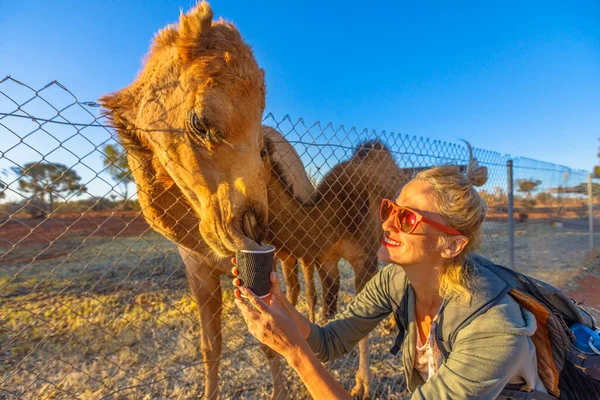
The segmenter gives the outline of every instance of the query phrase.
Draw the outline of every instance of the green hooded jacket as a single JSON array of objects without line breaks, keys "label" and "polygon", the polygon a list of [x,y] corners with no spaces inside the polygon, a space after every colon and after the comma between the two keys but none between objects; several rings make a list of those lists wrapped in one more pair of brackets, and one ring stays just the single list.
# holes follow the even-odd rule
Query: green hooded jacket
[{"label": "green hooded jacket", "polygon": [[[485,268],[473,268],[474,290],[471,301],[465,302],[453,297],[448,298],[440,314],[439,325],[445,341],[453,334],[451,351],[436,373],[426,383],[414,368],[417,328],[415,321],[415,296],[402,267],[391,263],[380,270],[341,314],[322,327],[312,323],[307,341],[320,360],[324,362],[335,359],[351,351],[355,345],[391,313],[395,313],[399,328],[405,337],[401,345],[403,363],[405,367],[408,388],[412,395],[409,399],[496,399],[507,384],[518,385],[521,390],[547,393],[538,375],[535,347],[530,337],[536,332],[536,321],[534,315],[522,308],[509,294],[502,290],[506,285],[501,279]],[[459,325],[469,315],[496,296],[503,296],[499,302],[464,326]]]}]

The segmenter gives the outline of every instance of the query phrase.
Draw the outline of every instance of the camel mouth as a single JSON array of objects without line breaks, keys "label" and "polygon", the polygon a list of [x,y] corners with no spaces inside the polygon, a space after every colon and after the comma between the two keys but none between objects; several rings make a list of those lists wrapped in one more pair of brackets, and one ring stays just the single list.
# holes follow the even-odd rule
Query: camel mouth
[{"label": "camel mouth", "polygon": [[259,250],[263,248],[262,241],[266,238],[267,225],[262,222],[262,218],[259,217],[254,208],[250,208],[241,218],[233,220],[228,223],[222,223],[220,214],[212,223],[206,224],[200,224],[200,232],[205,241],[210,247],[214,253],[221,257],[230,257],[235,253],[242,250]]},{"label": "camel mouth", "polygon": [[264,247],[262,243],[263,235],[255,235],[256,231],[249,234],[235,230],[231,231],[228,231],[222,242],[224,244],[235,252],[246,250],[256,251],[261,249]]},{"label": "camel mouth", "polygon": [[251,250],[255,251],[263,249],[265,245],[262,245],[258,242],[244,235],[239,234],[221,236],[214,233],[205,234],[201,232],[201,233],[207,243],[215,254],[221,257],[231,257],[237,252],[247,250]]}]

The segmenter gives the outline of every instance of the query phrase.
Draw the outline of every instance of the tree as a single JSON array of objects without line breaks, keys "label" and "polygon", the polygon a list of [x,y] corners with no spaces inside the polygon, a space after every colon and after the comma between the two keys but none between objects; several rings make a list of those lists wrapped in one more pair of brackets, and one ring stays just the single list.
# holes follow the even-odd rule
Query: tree
[{"label": "tree", "polygon": [[[565,190],[567,193],[571,193],[582,194],[587,195],[589,190],[588,187],[588,183],[580,183],[580,184],[570,187]],[[593,182],[592,185],[592,193],[595,194],[600,193],[600,184]]]},{"label": "tree", "polygon": [[[523,201],[523,205],[526,211],[530,211],[536,204],[536,200],[531,198],[531,192],[535,191],[542,182],[539,180],[535,180],[531,177],[529,180],[523,179],[517,179],[517,183],[518,187],[517,191],[526,194],[526,198]],[[520,215],[520,220],[524,222],[527,218],[525,212],[525,215]]]},{"label": "tree", "polygon": [[82,179],[74,170],[70,169],[65,164],[42,162],[30,162],[21,167],[12,167],[11,170],[19,177],[19,187],[21,191],[34,197],[42,193],[41,198],[43,199],[44,193],[47,193],[51,213],[53,210],[55,196],[61,197],[87,191],[87,188],[78,182]]},{"label": "tree", "polygon": [[500,186],[496,186],[493,188],[493,192],[495,197],[497,201],[501,202],[505,202],[507,196],[505,190]]},{"label": "tree", "polygon": [[108,172],[116,183],[122,185],[124,190],[124,203],[128,202],[128,192],[129,184],[133,181],[131,171],[128,164],[126,155],[123,149],[118,145],[108,144],[103,149],[104,155],[103,164],[107,169]]},{"label": "tree", "polygon": [[535,191],[540,184],[543,183],[539,180],[535,180],[532,178],[528,179],[530,180],[522,179],[518,179],[517,182],[518,187],[518,191],[522,193],[526,193],[526,194],[528,198],[531,196],[531,192]]},{"label": "tree", "polygon": [[546,192],[539,192],[535,197],[536,201],[540,204],[545,205],[551,205],[554,199],[552,195]]},{"label": "tree", "polygon": [[[8,184],[4,181],[0,179],[0,200],[4,199],[5,198],[8,190]],[[10,173],[8,169],[4,169],[0,172],[4,177],[8,178]]]}]

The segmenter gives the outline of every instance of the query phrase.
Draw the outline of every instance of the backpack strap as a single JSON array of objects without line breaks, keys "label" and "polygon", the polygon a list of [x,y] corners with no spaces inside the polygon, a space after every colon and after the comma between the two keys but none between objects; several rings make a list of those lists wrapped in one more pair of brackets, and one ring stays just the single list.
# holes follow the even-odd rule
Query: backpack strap
[{"label": "backpack strap", "polygon": [[566,355],[566,359],[578,368],[584,371],[590,368],[596,367],[600,365],[600,355],[584,353],[580,351],[567,351]]},{"label": "backpack strap", "polygon": [[398,329],[398,333],[395,339],[394,346],[390,349],[390,353],[396,356],[400,350],[404,341],[407,329],[406,325],[408,320],[408,300],[409,286],[408,281],[405,275],[404,282],[404,293],[401,300],[399,304],[392,299],[395,308],[394,311],[394,317],[396,321]]}]

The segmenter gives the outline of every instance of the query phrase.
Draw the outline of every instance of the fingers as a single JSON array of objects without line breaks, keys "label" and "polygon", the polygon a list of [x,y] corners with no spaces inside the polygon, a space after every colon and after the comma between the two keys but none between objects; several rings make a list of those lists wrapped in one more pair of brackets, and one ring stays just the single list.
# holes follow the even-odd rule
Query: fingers
[{"label": "fingers", "polygon": [[235,299],[234,301],[236,305],[240,310],[242,313],[242,315],[250,315],[258,313],[251,307],[242,299]]},{"label": "fingers", "polygon": [[[243,282],[238,278],[239,274],[239,270],[236,265],[237,263],[236,257],[232,257],[231,261],[234,265],[231,270],[231,274],[235,277],[232,282],[234,286],[238,287],[243,285]],[[234,292],[236,298],[241,298],[240,292],[237,288]]]},{"label": "fingers", "polygon": [[273,297],[277,297],[284,296],[281,290],[279,283],[279,279],[276,273],[275,272],[271,272],[270,276],[271,286],[271,290],[270,290],[273,296]]},{"label": "fingers", "polygon": [[242,299],[236,298],[234,301],[240,312],[245,322],[249,329],[253,327],[254,321],[259,320],[260,316],[259,312],[250,306],[244,301]]},{"label": "fingers", "polygon": [[245,287],[240,287],[240,289],[241,293],[245,296],[252,306],[262,313],[268,313],[267,304],[266,306],[265,302],[249,289]]},{"label": "fingers", "polygon": [[278,285],[279,281],[279,279],[276,273],[275,272],[271,272],[270,275],[270,281],[272,286],[274,285]]},{"label": "fingers", "polygon": [[235,298],[240,299],[242,299],[241,293],[239,289],[235,289],[234,292]]},{"label": "fingers", "polygon": [[[231,269],[231,273],[234,277],[234,278],[232,282],[234,286],[238,287],[243,285],[243,281],[242,280],[238,278],[239,274],[239,270],[236,265]],[[234,260],[235,260],[235,258],[231,259]]]}]

